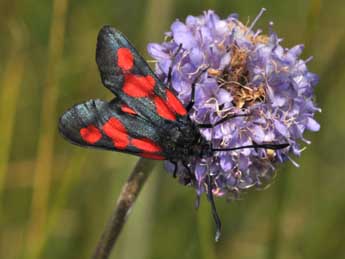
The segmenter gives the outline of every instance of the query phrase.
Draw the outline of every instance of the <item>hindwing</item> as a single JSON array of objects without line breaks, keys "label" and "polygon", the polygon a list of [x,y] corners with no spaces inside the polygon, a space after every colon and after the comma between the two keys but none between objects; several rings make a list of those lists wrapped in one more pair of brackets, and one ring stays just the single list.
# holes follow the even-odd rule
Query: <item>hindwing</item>
[{"label": "hindwing", "polygon": [[163,160],[165,157],[162,148],[158,145],[159,137],[155,128],[137,115],[136,112],[126,105],[121,103],[116,99],[109,103],[101,100],[90,100],[84,103],[76,105],[64,113],[59,122],[59,129],[63,136],[73,143],[82,146],[87,146],[104,149],[129,153],[148,158]]}]

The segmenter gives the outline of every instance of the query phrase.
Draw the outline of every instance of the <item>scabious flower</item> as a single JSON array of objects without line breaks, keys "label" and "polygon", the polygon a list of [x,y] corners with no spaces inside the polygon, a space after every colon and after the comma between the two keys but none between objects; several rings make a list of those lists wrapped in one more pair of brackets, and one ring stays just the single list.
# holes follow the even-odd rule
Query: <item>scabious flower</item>
[{"label": "scabious flower", "polygon": [[[194,106],[188,116],[197,124],[212,124],[231,115],[238,115],[210,129],[200,129],[202,135],[216,147],[225,148],[239,147],[256,143],[289,143],[289,148],[278,150],[246,148],[228,152],[215,152],[212,157],[194,157],[189,161],[188,166],[195,175],[195,186],[199,195],[207,190],[206,183],[208,174],[212,175],[213,195],[235,197],[242,191],[252,187],[261,187],[268,182],[274,174],[276,164],[289,160],[298,166],[290,157],[291,155],[300,156],[302,149],[300,142],[311,143],[302,136],[306,130],[318,131],[320,127],[314,118],[314,113],[321,110],[315,106],[313,99],[314,89],[319,77],[307,70],[307,60],[302,60],[300,56],[304,45],[298,45],[289,49],[281,46],[281,40],[272,30],[272,22],[269,27],[269,35],[263,35],[260,30],[253,30],[254,25],[265,9],[263,8],[258,16],[249,27],[242,24],[235,13],[222,20],[211,10],[198,17],[188,16],[184,23],[178,20],[172,24],[171,31],[166,33],[166,41],[160,44],[152,43],[148,45],[148,51],[152,57],[156,59],[156,74],[167,83],[168,70],[172,67],[171,87],[185,106],[191,101],[192,82],[198,77]],[[184,183],[185,168],[180,167],[175,175]],[[171,174],[175,170],[171,163],[167,162],[166,167]]]}]

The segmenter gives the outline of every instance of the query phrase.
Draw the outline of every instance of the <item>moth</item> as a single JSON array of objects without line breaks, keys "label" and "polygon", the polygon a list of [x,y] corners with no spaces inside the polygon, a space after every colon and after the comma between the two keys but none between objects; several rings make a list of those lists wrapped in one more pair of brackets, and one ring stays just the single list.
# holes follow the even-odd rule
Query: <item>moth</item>
[{"label": "moth", "polygon": [[[72,143],[80,146],[97,148],[127,153],[145,158],[160,160],[170,160],[175,166],[175,172],[178,164],[184,165],[189,173],[189,180],[192,184],[195,179],[188,166],[188,162],[191,157],[209,157],[219,151],[231,151],[243,148],[259,148],[278,149],[285,148],[289,144],[264,143],[224,149],[225,148],[214,147],[203,136],[200,132],[200,128],[211,128],[233,117],[224,118],[213,125],[209,124],[197,124],[190,119],[189,114],[194,104],[196,86],[201,74],[205,73],[207,69],[203,70],[191,85],[191,100],[185,107],[170,88],[172,66],[169,70],[167,83],[163,83],[155,74],[143,58],[121,32],[109,26],[105,26],[99,31],[96,50],[96,60],[100,73],[103,85],[111,91],[116,97],[110,102],[98,99],[92,99],[72,107],[61,116],[59,122],[59,130],[64,137]],[[217,236],[220,232],[221,224],[214,205],[211,176],[209,176],[208,187],[208,197],[212,205],[213,215],[217,225]]]}]

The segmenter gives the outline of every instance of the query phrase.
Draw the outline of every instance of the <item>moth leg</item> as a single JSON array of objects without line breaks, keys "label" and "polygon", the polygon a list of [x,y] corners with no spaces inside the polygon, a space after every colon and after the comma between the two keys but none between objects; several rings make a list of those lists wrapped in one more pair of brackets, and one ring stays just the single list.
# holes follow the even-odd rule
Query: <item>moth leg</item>
[{"label": "moth leg", "polygon": [[192,88],[191,95],[191,99],[189,103],[186,107],[187,112],[189,112],[192,108],[194,106],[195,98],[195,89],[196,85],[200,78],[209,68],[209,66],[207,66],[201,70],[197,75],[193,81],[191,87]]},{"label": "moth leg", "polygon": [[182,162],[182,163],[186,170],[187,170],[189,178],[190,178],[190,181],[192,181],[196,178],[195,177],[193,174],[185,161]]},{"label": "moth leg", "polygon": [[181,51],[182,47],[182,43],[181,43],[176,51],[173,55],[171,60],[171,64],[170,64],[167,76],[168,89],[169,88],[170,90],[171,86],[172,78],[172,74],[173,66],[175,62],[175,59],[179,52]]},{"label": "moth leg", "polygon": [[171,162],[174,166],[173,177],[176,178],[177,177],[178,163],[178,162],[172,160],[168,161]]},{"label": "moth leg", "polygon": [[195,203],[194,202],[195,209],[198,209],[200,206],[200,194],[196,194]]},{"label": "moth leg", "polygon": [[218,215],[215,204],[213,195],[211,183],[212,177],[209,175],[208,174],[207,181],[207,187],[208,191],[207,196],[210,203],[211,204],[212,214],[213,217],[216,225],[216,229],[215,240],[216,242],[219,241],[221,233],[221,221]]}]

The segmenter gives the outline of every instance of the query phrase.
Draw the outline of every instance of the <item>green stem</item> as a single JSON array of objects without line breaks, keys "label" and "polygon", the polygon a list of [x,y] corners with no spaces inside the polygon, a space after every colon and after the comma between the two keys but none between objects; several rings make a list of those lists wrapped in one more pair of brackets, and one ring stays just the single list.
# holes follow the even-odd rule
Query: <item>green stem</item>
[{"label": "green stem", "polygon": [[197,212],[198,232],[199,239],[200,255],[201,259],[216,259],[217,257],[215,252],[214,231],[214,221],[212,217],[211,218],[211,214],[210,210],[211,210],[209,202],[207,202],[206,197],[203,198],[205,198],[203,202],[201,202]]},{"label": "green stem", "polygon": [[[4,191],[6,174],[8,170],[8,165],[13,135],[13,131],[15,122],[18,97],[23,78],[26,58],[23,52],[23,46],[25,43],[23,39],[23,29],[15,23],[12,22],[10,30],[12,40],[12,44],[7,63],[4,70],[2,84],[1,82],[0,105],[0,120],[2,123],[0,130],[0,212],[0,219],[4,213],[2,211],[3,207],[3,198],[2,196]],[[0,224],[4,223],[0,220]]]},{"label": "green stem", "polygon": [[125,224],[128,217],[130,211],[150,173],[151,173],[154,167],[155,163],[154,161],[141,158],[137,163],[133,171],[125,184],[117,201],[115,210],[99,241],[92,258],[95,259],[105,259],[109,258],[109,256]]},{"label": "green stem", "polygon": [[54,168],[54,154],[55,136],[57,125],[57,118],[56,114],[59,91],[59,68],[62,62],[65,33],[65,27],[68,8],[69,0],[53,0],[53,6],[52,21],[50,29],[47,70],[46,79],[43,89],[42,98],[42,111],[40,120],[39,135],[35,168],[33,174],[33,188],[31,206],[31,213],[28,225],[27,239],[26,246],[24,251],[26,258],[35,259],[39,257],[40,251],[46,230],[47,224],[47,217],[52,172]]},{"label": "green stem", "polygon": [[280,174],[277,182],[275,186],[275,195],[271,210],[272,210],[272,216],[270,225],[271,227],[271,231],[269,237],[268,244],[267,259],[274,259],[279,258],[279,251],[281,238],[281,228],[283,219],[284,209],[286,201],[287,192],[288,186],[288,172],[285,171]]}]

